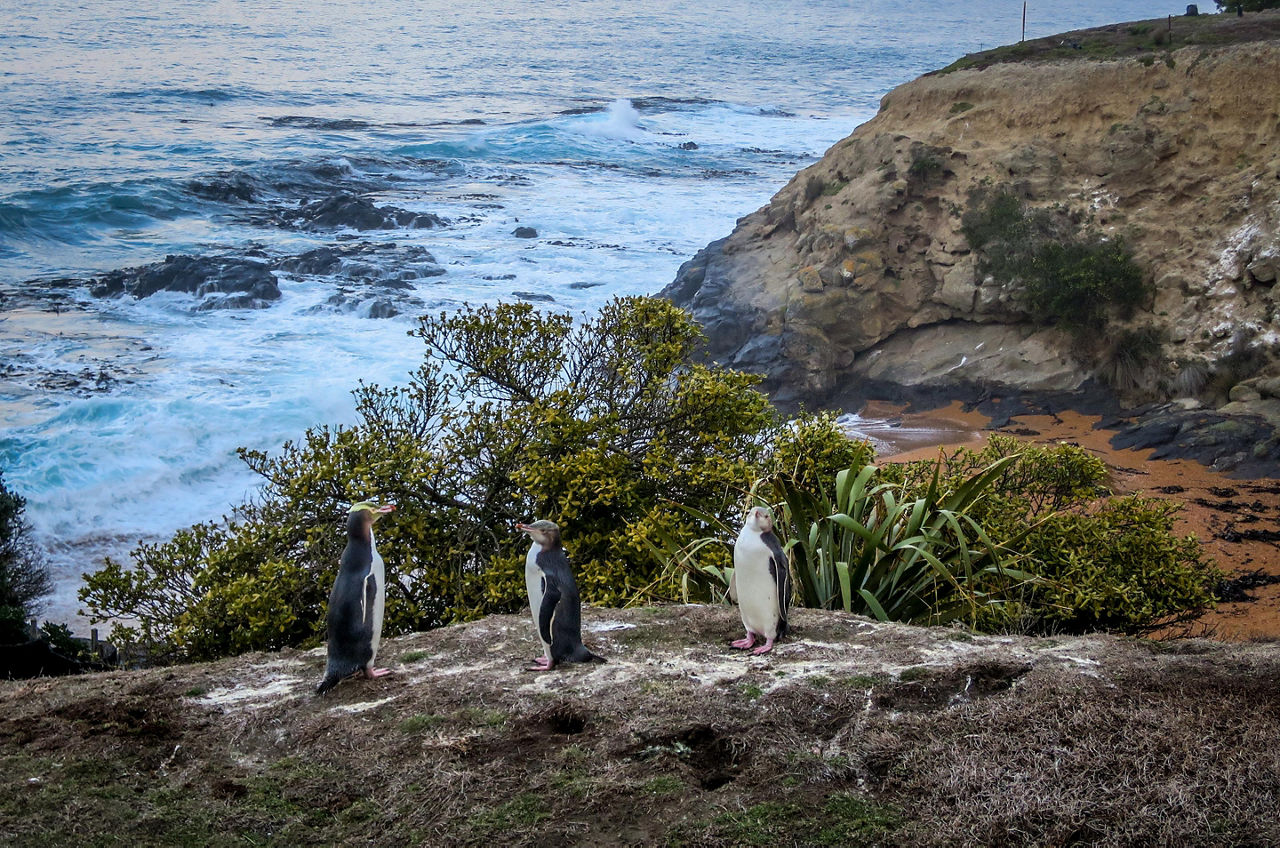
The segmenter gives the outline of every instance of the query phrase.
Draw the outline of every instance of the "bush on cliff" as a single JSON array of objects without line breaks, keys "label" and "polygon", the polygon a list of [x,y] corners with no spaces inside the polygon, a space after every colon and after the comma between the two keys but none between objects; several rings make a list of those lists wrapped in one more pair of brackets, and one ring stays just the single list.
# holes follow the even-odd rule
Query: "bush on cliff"
[{"label": "bush on cliff", "polygon": [[1085,229],[1060,211],[1029,207],[1008,187],[983,187],[971,193],[961,226],[971,248],[980,254],[979,271],[1005,283],[1019,285],[1022,305],[1034,320],[1063,327],[1080,337],[1104,326],[1114,312],[1126,317],[1150,299],[1153,287],[1122,237]]},{"label": "bush on cliff", "polygon": [[327,597],[345,537],[341,529],[349,503],[373,497],[397,503],[396,513],[377,524],[378,542],[388,572],[387,633],[424,629],[493,612],[516,611],[524,601],[523,561],[527,545],[512,525],[541,516],[561,523],[584,600],[604,604],[622,603],[659,576],[647,545],[655,537],[691,538],[705,531],[673,502],[725,516],[738,512],[745,482],[782,463],[819,476],[847,464],[860,447],[844,438],[828,415],[787,424],[754,387],[759,378],[691,362],[701,334],[691,317],[662,299],[626,298],[608,303],[595,318],[576,324],[565,314],[540,313],[525,304],[475,308],[421,321],[414,333],[426,343],[427,358],[404,387],[360,386],[355,392],[359,423],[351,427],[319,427],[274,455],[245,450],[241,456],[263,479],[263,490],[226,524],[199,524],[158,545],[143,545],[133,553],[133,568],[114,561],[87,577],[80,597],[94,618],[133,618],[136,624],[114,630],[112,640],[162,646],[181,658],[208,658],[247,650],[315,643],[322,638]]},{"label": "bush on cliff", "polygon": [[31,538],[29,526],[25,520],[26,499],[7,488],[0,472],[0,645],[26,641],[25,622],[38,612],[40,599],[51,591],[52,583],[48,568]]}]

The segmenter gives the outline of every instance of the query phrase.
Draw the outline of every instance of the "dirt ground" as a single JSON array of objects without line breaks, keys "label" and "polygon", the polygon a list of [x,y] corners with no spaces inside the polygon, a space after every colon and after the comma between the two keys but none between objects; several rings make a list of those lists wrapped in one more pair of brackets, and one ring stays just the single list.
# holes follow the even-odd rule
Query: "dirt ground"
[{"label": "dirt ground", "polygon": [[793,633],[766,656],[748,656],[726,644],[739,635],[738,612],[726,606],[672,605],[621,610],[585,608],[584,639],[609,662],[539,674],[525,670],[538,647],[526,615],[510,615],[387,639],[378,660],[394,673],[378,680],[348,680],[323,698],[313,695],[325,663],[323,649],[248,655],[199,665],[0,683],[0,842],[8,846],[315,845],[1030,846],[1034,845],[1199,846],[1280,844],[1275,802],[1280,787],[1280,646],[1192,640],[1164,643],[1102,635],[1052,638],[974,635],[962,630],[882,623],[840,612],[794,610]]},{"label": "dirt ground", "polygon": [[[1015,417],[1011,426],[990,431],[990,419],[978,412],[966,412],[959,402],[942,409],[928,412],[897,412],[908,429],[932,429],[960,437],[950,443],[881,455],[891,461],[932,458],[940,451],[962,446],[980,447],[994,431],[1039,444],[1067,442],[1081,446],[1102,459],[1111,471],[1111,488],[1117,494],[1136,493],[1177,502],[1181,508],[1177,523],[1179,533],[1195,535],[1230,580],[1235,578],[1239,600],[1224,602],[1194,625],[1189,634],[1231,641],[1280,639],[1280,480],[1239,480],[1188,460],[1150,460],[1151,450],[1117,450],[1109,444],[1114,431],[1097,428],[1101,418],[1069,412],[1053,415],[1028,415]],[[894,409],[881,404],[870,413],[887,417]]]}]

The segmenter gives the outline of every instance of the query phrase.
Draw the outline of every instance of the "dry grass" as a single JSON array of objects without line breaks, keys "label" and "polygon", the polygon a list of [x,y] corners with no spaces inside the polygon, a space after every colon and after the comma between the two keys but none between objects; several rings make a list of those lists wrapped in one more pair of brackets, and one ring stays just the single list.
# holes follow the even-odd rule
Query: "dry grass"
[{"label": "dry grass", "polygon": [[250,655],[212,664],[0,685],[0,837],[6,845],[365,844],[846,845],[1266,844],[1280,842],[1275,810],[1280,778],[1280,646],[1189,642],[1155,643],[1116,638],[1024,639],[883,624],[840,613],[796,612],[796,634],[767,657],[748,658],[724,645],[739,629],[735,611],[711,606],[584,611],[587,644],[610,662],[541,676],[521,670],[535,650],[526,617],[506,616],[386,641],[384,658],[397,673],[378,681],[348,681],[324,699],[309,694],[324,665],[321,652]]}]

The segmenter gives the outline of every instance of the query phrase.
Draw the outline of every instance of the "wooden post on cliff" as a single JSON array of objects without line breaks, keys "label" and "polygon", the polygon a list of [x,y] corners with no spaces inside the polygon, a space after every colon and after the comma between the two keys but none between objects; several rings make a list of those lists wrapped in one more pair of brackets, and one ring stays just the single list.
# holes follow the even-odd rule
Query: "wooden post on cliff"
[{"label": "wooden post on cliff", "polygon": [[1020,41],[1025,41],[1026,15],[1027,11],[1027,4],[1026,0],[1024,0],[1022,14],[1022,25],[1021,36]]}]

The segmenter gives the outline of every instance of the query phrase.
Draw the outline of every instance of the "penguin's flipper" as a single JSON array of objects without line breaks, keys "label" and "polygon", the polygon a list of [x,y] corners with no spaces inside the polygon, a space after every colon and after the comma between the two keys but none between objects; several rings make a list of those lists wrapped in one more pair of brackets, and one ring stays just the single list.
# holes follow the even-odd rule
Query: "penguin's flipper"
[{"label": "penguin's flipper", "polygon": [[792,591],[789,561],[776,536],[771,532],[762,533],[762,538],[770,552],[769,570],[776,586],[779,620],[777,638],[781,638],[787,631]]},{"label": "penguin's flipper", "polygon": [[737,568],[731,569],[728,590],[728,594],[729,598],[732,603],[738,603],[737,580]]},{"label": "penguin's flipper", "polygon": [[371,571],[364,579],[364,587],[365,591],[361,603],[362,621],[365,627],[371,631],[373,624],[373,617],[378,591],[377,576]]},{"label": "penguin's flipper", "polygon": [[539,634],[544,644],[551,645],[553,641],[552,634],[552,623],[561,598],[561,591],[557,582],[549,576],[546,580],[544,592],[538,618]]}]

